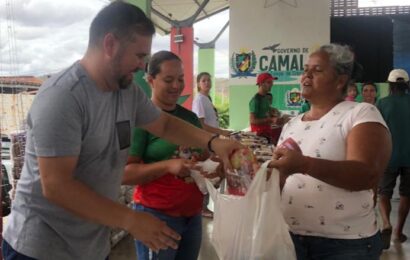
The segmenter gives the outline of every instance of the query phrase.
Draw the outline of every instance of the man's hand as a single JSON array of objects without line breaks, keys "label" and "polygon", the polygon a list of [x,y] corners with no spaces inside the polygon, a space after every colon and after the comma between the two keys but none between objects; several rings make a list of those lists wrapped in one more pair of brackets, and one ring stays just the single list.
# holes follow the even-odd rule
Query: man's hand
[{"label": "man's hand", "polygon": [[229,158],[231,154],[232,154],[234,150],[239,149],[245,148],[246,147],[236,141],[225,139],[221,139],[217,138],[212,141],[211,146],[214,151],[219,157],[222,161],[225,168],[226,169],[232,169],[232,167]]},{"label": "man's hand", "polygon": [[133,237],[141,242],[154,251],[157,252],[162,249],[166,249],[170,247],[176,250],[178,246],[177,241],[180,240],[180,235],[176,232],[167,226],[166,223],[158,219],[150,214],[143,212],[133,212],[132,219],[130,219],[131,226],[126,231],[130,232]]},{"label": "man's hand", "polygon": [[188,160],[184,159],[170,159],[172,160],[168,160],[167,163],[168,172],[176,176],[183,178],[189,176],[190,176],[190,172],[191,164]]}]

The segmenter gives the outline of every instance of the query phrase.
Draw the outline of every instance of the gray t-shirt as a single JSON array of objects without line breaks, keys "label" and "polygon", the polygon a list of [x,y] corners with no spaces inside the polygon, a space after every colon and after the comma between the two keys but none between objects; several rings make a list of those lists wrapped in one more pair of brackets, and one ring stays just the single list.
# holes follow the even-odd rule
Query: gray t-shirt
[{"label": "gray t-shirt", "polygon": [[155,107],[138,86],[131,85],[126,89],[115,91],[102,91],[89,76],[81,64],[77,62],[67,69],[45,82],[34,100],[27,119],[28,125],[25,161],[21,177],[18,183],[16,194],[11,213],[3,234],[6,241],[19,253],[39,259],[97,259],[104,259],[108,256],[110,248],[109,237],[110,231],[108,227],[90,222],[76,216],[44,198],[41,187],[37,157],[76,156],[80,157],[73,176],[99,194],[113,200],[117,200],[121,181],[128,153],[128,145],[132,137],[132,127],[146,124],[159,118],[160,110]]}]

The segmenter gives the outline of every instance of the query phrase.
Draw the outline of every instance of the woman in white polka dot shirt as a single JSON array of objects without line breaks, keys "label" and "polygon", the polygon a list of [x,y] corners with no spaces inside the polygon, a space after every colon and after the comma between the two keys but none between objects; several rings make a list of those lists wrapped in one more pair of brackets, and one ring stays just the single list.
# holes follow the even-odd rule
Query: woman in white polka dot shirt
[{"label": "woman in white polka dot shirt", "polygon": [[284,148],[276,149],[271,166],[279,169],[283,185],[282,196],[282,210],[290,229],[297,253],[298,259],[379,259],[382,249],[380,233],[377,227],[373,198],[374,190],[388,162],[391,151],[391,141],[388,129],[381,115],[373,105],[366,103],[359,103],[343,100],[353,67],[354,57],[348,46],[330,44],[321,47],[310,55],[305,66],[301,81],[302,96],[312,105],[310,110],[294,118],[284,126],[278,145],[290,137],[300,146],[301,152]]}]

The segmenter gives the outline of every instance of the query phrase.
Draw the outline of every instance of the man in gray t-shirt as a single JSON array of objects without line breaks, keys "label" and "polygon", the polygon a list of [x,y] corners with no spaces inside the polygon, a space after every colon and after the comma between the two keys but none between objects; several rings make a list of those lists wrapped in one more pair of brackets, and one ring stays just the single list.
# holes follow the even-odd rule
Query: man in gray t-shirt
[{"label": "man in gray t-shirt", "polygon": [[112,3],[99,12],[91,24],[89,45],[85,56],[69,68],[48,80],[41,88],[34,101],[27,118],[28,127],[25,162],[10,216],[4,231],[3,252],[5,259],[105,259],[109,253],[109,228],[121,228],[126,230],[153,250],[158,250],[178,246],[179,235],[158,219],[146,213],[138,213],[116,202],[130,143],[132,127],[138,126],[170,141],[185,146],[197,146],[213,150],[228,164],[228,154],[241,145],[234,142],[215,138],[210,134],[157,109],[139,88],[132,84],[133,72],[146,66],[144,60],[150,52],[152,36],[155,30],[151,21],[135,6],[118,1]]}]

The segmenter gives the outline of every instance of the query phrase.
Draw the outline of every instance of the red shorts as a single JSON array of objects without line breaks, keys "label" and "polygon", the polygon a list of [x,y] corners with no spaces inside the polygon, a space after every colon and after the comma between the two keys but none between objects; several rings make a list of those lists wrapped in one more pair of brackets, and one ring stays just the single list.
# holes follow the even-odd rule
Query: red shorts
[{"label": "red shorts", "polygon": [[256,133],[257,135],[266,137],[267,138],[268,138],[270,143],[276,145],[277,143],[282,130],[282,127],[278,127],[272,128],[272,126],[270,125],[257,125],[251,124],[251,131]]}]

